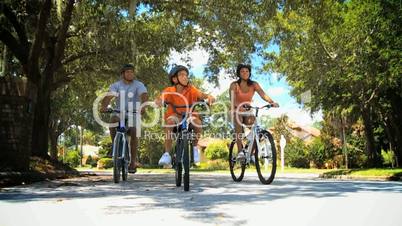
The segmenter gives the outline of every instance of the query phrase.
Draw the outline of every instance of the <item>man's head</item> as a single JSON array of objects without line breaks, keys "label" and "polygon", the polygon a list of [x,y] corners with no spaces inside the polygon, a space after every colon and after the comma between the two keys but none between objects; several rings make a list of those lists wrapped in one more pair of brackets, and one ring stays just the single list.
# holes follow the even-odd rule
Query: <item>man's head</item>
[{"label": "man's head", "polygon": [[127,64],[123,65],[120,72],[121,72],[121,75],[123,79],[130,82],[134,80],[134,66],[131,64]]},{"label": "man's head", "polygon": [[177,65],[173,67],[169,73],[169,80],[173,86],[174,85],[179,84],[183,86],[187,86],[189,81],[188,78],[189,71],[186,66],[181,65]]}]

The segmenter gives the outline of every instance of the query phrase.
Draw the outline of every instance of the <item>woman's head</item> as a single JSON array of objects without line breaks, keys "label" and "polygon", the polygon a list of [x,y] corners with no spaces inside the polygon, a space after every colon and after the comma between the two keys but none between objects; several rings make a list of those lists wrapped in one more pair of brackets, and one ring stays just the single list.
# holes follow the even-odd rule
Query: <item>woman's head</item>
[{"label": "woman's head", "polygon": [[239,79],[238,78],[238,82],[239,84],[242,80],[247,82],[248,85],[250,85],[254,82],[251,79],[251,66],[247,64],[238,64],[236,70],[236,74]]}]

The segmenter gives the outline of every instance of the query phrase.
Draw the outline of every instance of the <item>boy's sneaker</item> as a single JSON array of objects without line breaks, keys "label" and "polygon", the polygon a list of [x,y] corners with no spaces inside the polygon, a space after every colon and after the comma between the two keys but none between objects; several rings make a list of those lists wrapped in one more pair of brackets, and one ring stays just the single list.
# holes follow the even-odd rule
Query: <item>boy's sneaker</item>
[{"label": "boy's sneaker", "polygon": [[169,153],[167,152],[165,152],[160,159],[158,163],[160,165],[170,165],[171,163],[171,157]]},{"label": "boy's sneaker", "polygon": [[199,163],[200,162],[200,158],[198,152],[198,150],[193,150],[194,163]]}]

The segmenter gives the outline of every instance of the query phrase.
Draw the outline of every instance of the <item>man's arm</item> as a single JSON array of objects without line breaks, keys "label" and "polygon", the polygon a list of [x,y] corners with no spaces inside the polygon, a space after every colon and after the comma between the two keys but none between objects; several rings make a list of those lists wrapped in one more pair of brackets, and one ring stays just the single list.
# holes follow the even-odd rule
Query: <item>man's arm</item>
[{"label": "man's arm", "polygon": [[[144,92],[146,93],[142,93],[140,96],[141,102],[141,104],[147,102],[148,100],[148,93]],[[142,115],[145,111],[145,109],[143,108],[141,108],[141,113]]]},{"label": "man's arm", "polygon": [[100,111],[102,112],[106,112],[107,110],[107,106],[110,104],[111,100],[115,97],[113,96],[107,96],[105,97],[104,97],[101,103],[101,107]]}]

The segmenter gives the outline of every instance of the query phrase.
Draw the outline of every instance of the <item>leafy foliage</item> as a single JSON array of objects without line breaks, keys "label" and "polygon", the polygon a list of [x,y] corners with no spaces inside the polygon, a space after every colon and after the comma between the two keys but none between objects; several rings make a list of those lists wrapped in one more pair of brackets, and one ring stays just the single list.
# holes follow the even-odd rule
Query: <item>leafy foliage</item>
[{"label": "leafy foliage", "polygon": [[205,155],[208,159],[212,160],[221,159],[227,159],[229,155],[228,143],[225,141],[215,141],[215,142],[208,144],[207,148],[205,150]]},{"label": "leafy foliage", "polygon": [[301,139],[297,138],[294,138],[286,145],[285,150],[285,163],[289,165],[290,167],[303,168],[309,168],[309,162],[307,156],[307,151],[306,147]]}]

